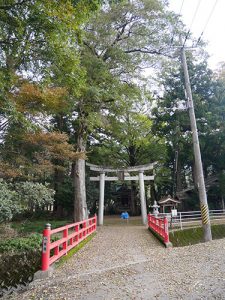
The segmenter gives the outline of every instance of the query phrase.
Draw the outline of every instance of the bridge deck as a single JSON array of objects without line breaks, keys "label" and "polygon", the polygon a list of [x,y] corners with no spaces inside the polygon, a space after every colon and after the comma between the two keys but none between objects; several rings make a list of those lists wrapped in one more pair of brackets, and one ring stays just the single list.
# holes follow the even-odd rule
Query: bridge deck
[{"label": "bridge deck", "polygon": [[[115,299],[207,299],[224,299],[225,281],[225,257],[224,253],[225,241],[221,240],[214,241],[210,243],[180,248],[166,249],[152,236],[144,226],[133,226],[132,221],[127,225],[124,223],[113,226],[105,226],[99,229],[97,235],[89,243],[62,266],[56,270],[53,277],[47,280],[34,282],[29,290],[23,294],[19,295],[19,299],[48,299],[67,300],[71,299],[96,300],[104,299],[108,300]],[[17,300],[18,295],[12,297]]]}]

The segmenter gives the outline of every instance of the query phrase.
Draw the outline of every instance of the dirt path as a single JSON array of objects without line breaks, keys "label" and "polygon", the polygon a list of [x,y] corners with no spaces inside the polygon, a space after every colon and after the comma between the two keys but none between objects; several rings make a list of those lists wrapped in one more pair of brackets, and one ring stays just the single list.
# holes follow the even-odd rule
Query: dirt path
[{"label": "dirt path", "polygon": [[225,240],[219,240],[204,244],[179,248],[166,249],[142,226],[106,226],[99,229],[97,235],[82,249],[62,266],[56,270],[53,277],[44,281],[37,281],[33,283],[28,291],[20,295],[14,295],[12,299],[39,299],[48,300],[52,299],[57,300],[68,299],[97,300],[104,299],[108,300],[115,299],[154,299],[225,299]]}]

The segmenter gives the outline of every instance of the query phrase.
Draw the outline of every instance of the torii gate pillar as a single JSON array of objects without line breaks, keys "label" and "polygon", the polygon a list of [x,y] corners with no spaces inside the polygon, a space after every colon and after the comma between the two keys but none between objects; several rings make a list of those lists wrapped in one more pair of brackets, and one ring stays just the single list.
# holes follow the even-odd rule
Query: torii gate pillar
[{"label": "torii gate pillar", "polygon": [[105,174],[106,173],[102,172],[100,174],[100,193],[99,200],[98,217],[98,225],[103,225],[104,208],[104,197],[105,181]]},{"label": "torii gate pillar", "polygon": [[142,221],[145,226],[147,223],[147,215],[146,200],[145,195],[144,178],[143,171],[139,171],[139,181],[140,197],[141,207]]}]

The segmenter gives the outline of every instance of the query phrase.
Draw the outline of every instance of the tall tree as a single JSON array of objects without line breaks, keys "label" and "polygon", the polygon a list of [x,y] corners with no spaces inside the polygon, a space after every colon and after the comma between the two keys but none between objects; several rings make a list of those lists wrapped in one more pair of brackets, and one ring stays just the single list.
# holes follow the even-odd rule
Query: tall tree
[{"label": "tall tree", "polygon": [[[47,135],[43,135],[40,143],[40,131],[50,131],[54,129],[49,122],[55,114],[56,119],[63,120],[68,113],[72,114],[74,102],[71,98],[71,94],[75,99],[79,94],[84,81],[84,72],[80,65],[79,46],[81,39],[81,26],[98,7],[100,1],[90,0],[46,1],[39,0],[29,1],[11,0],[0,5],[0,56],[1,60],[0,67],[0,79],[1,123],[2,145],[1,149],[4,159],[10,158],[6,151],[10,147],[16,151],[17,158],[20,154],[20,163],[15,159],[10,161],[10,165],[5,162],[8,172],[13,163],[19,165],[29,164],[30,160],[29,151],[17,153],[21,143],[26,144],[24,138],[28,134],[33,134],[37,140],[39,135],[40,148],[35,146],[35,151],[45,153],[48,161],[54,166],[60,163],[63,168],[63,158],[48,154],[50,145],[64,151],[71,151],[75,153],[73,147],[68,144],[68,138],[63,134],[57,132]],[[64,159],[73,161],[72,157],[64,152]],[[28,82],[23,82],[24,78],[35,81],[35,86]],[[39,157],[34,161],[40,165],[44,160]],[[57,131],[63,132],[62,128],[58,127]],[[45,136],[49,138],[47,143]],[[62,142],[59,141],[61,135]],[[56,172],[60,168],[55,168]]]},{"label": "tall tree", "polygon": [[[83,60],[83,65],[86,69],[87,81],[87,88],[79,99],[77,109],[78,113],[77,124],[77,141],[78,149],[86,150],[88,133],[90,124],[88,122],[89,118],[93,113],[99,115],[105,110],[110,109],[110,103],[120,99],[119,88],[120,84],[124,82],[131,83],[136,79],[141,82],[144,77],[142,73],[142,68],[151,66],[152,63],[159,60],[158,55],[166,53],[164,48],[168,44],[171,37],[170,30],[173,23],[173,16],[166,9],[166,1],[159,1],[155,0],[149,1],[141,0],[143,1],[122,1],[118,3],[113,1],[104,5],[98,14],[94,15],[90,22],[85,27],[86,33],[81,51]],[[80,207],[85,204],[84,182],[85,176],[84,162],[78,160],[76,164],[75,181],[75,190],[80,193],[76,195],[77,203],[84,203],[77,206]],[[85,214],[80,210],[80,219]]]},{"label": "tall tree", "polygon": [[[124,84],[124,87],[120,89],[121,95],[121,100],[116,103],[115,107],[105,115],[105,126],[100,128],[96,128],[92,135],[95,142],[92,146],[92,152],[90,156],[92,162],[104,165],[112,165],[115,167],[122,167],[133,166],[157,161],[164,162],[165,150],[164,140],[156,136],[152,133],[151,106],[151,97],[136,85],[130,85]],[[134,216],[137,212],[137,188],[135,182],[131,182],[131,212]]]}]

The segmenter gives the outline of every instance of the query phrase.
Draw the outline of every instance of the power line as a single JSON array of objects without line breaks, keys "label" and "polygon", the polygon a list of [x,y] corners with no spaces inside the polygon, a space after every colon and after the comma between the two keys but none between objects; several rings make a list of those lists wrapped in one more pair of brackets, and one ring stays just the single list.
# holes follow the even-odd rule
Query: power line
[{"label": "power line", "polygon": [[204,33],[204,31],[205,31],[212,16],[216,6],[218,2],[218,0],[215,0],[214,4],[208,17],[202,32],[197,41],[196,46],[197,46],[201,39]]},{"label": "power line", "polygon": [[[184,3],[185,0],[182,0],[181,6],[179,12],[178,16],[179,15],[181,15],[181,13]],[[174,39],[175,33],[176,32],[173,32],[173,35],[171,39],[170,45],[171,47]],[[177,18],[177,20],[175,24],[174,27],[175,29],[178,23],[179,18],[178,20]]]},{"label": "power line", "polygon": [[200,5],[202,0],[199,0],[197,6],[193,17],[190,25],[189,30],[190,31],[194,22],[195,19]]},{"label": "power line", "polygon": [[194,15],[191,22],[189,29],[186,35],[184,40],[183,47],[184,47],[189,35],[191,31],[192,26],[196,17],[198,11],[202,0],[199,0],[195,10]]}]

